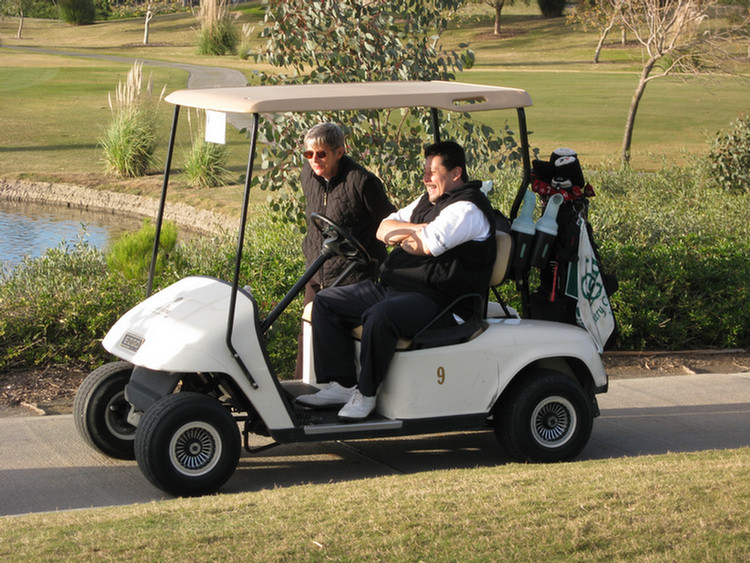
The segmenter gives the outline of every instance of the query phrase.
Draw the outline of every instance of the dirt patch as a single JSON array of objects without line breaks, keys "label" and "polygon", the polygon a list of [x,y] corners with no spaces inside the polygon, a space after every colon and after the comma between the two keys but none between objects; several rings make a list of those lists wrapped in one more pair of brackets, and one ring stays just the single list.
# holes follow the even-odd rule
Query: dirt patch
[{"label": "dirt patch", "polygon": [[[17,370],[0,374],[0,417],[19,416],[35,416],[71,413],[75,392],[87,373],[79,370],[58,367],[54,368]],[[707,373],[750,373],[750,350],[729,350],[724,351],[652,352],[612,352],[604,354],[604,365],[609,376],[613,379],[665,376],[674,376]]]}]

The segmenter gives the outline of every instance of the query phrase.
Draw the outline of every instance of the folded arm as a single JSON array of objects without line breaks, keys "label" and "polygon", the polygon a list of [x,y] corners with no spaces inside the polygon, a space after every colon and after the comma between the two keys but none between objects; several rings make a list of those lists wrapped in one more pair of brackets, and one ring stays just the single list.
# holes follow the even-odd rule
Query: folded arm
[{"label": "folded arm", "polygon": [[391,246],[395,246],[400,245],[407,253],[418,255],[430,255],[431,253],[425,244],[421,233],[426,224],[410,223],[392,219],[386,219],[381,222],[376,235],[378,239]]}]

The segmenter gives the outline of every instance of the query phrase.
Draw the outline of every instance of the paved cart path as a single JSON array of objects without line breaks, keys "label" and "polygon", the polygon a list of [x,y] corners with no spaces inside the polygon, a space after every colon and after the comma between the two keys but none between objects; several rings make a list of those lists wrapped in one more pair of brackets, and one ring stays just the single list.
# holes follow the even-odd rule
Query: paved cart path
[{"label": "paved cart path", "polygon": [[[601,415],[595,422],[592,438],[580,457],[582,460],[733,448],[750,446],[750,374],[706,374],[610,381],[610,392],[599,396]],[[134,462],[112,460],[92,450],[78,437],[71,414],[55,416],[0,419],[0,515],[6,515],[148,502],[168,497],[148,483]],[[489,432],[480,432],[355,441],[281,445],[256,455],[243,453],[238,469],[221,492],[229,493],[308,483],[322,483],[404,473],[415,473],[440,469],[492,466],[504,463],[493,434]]]}]

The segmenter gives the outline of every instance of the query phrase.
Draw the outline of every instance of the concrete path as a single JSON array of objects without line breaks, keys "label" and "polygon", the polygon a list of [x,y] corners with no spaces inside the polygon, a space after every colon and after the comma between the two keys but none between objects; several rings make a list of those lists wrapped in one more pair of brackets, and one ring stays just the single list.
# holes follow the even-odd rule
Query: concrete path
[{"label": "concrete path", "polygon": [[[583,460],[746,447],[750,446],[750,374],[707,374],[611,381],[609,393],[599,396],[601,415],[595,422],[592,438],[579,459]],[[6,515],[147,502],[168,497],[148,483],[134,462],[112,460],[92,450],[78,437],[71,415],[0,419],[0,515]],[[425,472],[430,470],[496,465],[504,463],[493,434],[489,432],[479,432],[356,441],[282,445],[257,455],[243,453],[238,469],[221,492],[230,493],[301,484],[360,479],[384,475]]]}]

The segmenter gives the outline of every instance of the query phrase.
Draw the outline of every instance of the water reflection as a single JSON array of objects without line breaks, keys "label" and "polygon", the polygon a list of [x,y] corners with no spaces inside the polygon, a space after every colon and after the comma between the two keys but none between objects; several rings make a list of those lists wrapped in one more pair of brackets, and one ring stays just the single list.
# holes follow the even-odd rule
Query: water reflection
[{"label": "water reflection", "polygon": [[75,242],[80,236],[97,248],[106,249],[109,243],[125,232],[135,231],[140,228],[142,220],[137,218],[119,216],[108,213],[87,211],[58,206],[6,201],[0,200],[0,263],[7,267],[12,267],[22,261],[25,256],[34,258],[40,256],[49,248],[55,247],[62,241]]}]

